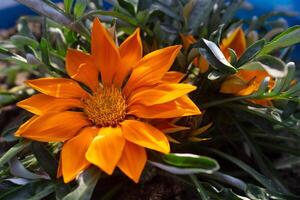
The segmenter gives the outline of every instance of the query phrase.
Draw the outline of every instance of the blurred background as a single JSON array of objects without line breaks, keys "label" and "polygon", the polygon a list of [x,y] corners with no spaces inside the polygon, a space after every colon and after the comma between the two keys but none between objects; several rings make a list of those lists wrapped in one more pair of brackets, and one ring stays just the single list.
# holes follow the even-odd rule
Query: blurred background
[{"label": "blurred background", "polygon": [[[237,17],[244,19],[250,19],[256,16],[259,16],[267,13],[271,11],[282,11],[297,14],[291,17],[279,17],[279,21],[282,23],[286,23],[286,26],[300,25],[300,0],[244,0],[244,8],[237,13]],[[15,26],[16,22],[20,16],[25,15],[35,15],[35,13],[28,8],[20,4],[14,0],[2,0],[0,6],[0,23],[0,35],[5,34],[11,28]],[[300,45],[296,46],[291,59],[299,65],[300,61]],[[110,9],[111,3],[115,0],[109,0],[105,1],[103,5],[106,9]],[[63,0],[52,0],[53,2],[58,3],[63,2]]]}]

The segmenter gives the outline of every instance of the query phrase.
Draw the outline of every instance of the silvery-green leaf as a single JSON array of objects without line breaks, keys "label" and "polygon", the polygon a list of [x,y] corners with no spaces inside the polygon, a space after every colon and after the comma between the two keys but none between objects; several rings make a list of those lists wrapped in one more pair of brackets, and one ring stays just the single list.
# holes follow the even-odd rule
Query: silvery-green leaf
[{"label": "silvery-green leaf", "polygon": [[246,63],[250,61],[254,58],[255,58],[257,54],[261,51],[265,44],[265,40],[260,40],[256,42],[247,48],[243,54],[241,56],[238,61],[236,65],[239,66],[241,66]]},{"label": "silvery-green leaf", "polygon": [[279,59],[272,56],[266,55],[267,56],[262,56],[256,59],[256,61],[249,63],[246,64],[240,67],[240,69],[253,70],[265,70],[271,76],[275,78],[281,78],[286,76],[287,74],[287,68],[285,64]]},{"label": "silvery-green leaf", "polygon": [[277,49],[278,49],[290,46],[296,44],[300,42],[300,26],[294,26],[290,28],[280,34],[271,40],[268,44],[264,46],[263,50],[258,54],[260,55],[265,55]]},{"label": "silvery-green leaf", "polygon": [[237,70],[229,63],[221,51],[216,44],[212,42],[202,38],[201,40],[200,38],[200,47],[199,49],[200,53],[208,62],[213,68],[221,72],[232,74],[236,73]]},{"label": "silvery-green leaf", "polygon": [[11,159],[9,162],[10,169],[10,173],[14,175],[15,176],[28,179],[51,179],[46,175],[40,175],[33,173],[26,169],[20,161],[15,157],[16,158]]}]

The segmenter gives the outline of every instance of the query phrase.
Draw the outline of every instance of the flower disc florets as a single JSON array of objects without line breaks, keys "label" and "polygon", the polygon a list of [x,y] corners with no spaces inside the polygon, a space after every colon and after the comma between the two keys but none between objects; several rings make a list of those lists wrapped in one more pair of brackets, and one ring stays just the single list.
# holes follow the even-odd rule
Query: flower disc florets
[{"label": "flower disc florets", "polygon": [[120,90],[114,87],[106,87],[99,89],[87,98],[83,99],[84,111],[90,120],[96,125],[101,127],[112,126],[116,126],[119,122],[123,121],[126,115],[126,101]]}]

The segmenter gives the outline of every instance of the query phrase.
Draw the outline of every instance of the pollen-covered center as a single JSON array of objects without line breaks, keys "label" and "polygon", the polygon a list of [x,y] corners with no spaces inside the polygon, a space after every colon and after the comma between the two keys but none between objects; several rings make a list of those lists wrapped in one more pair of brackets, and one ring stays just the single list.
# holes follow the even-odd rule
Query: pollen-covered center
[{"label": "pollen-covered center", "polygon": [[126,114],[126,101],[120,90],[114,87],[106,87],[99,89],[94,93],[87,98],[83,99],[84,111],[88,117],[94,124],[102,127],[109,126],[115,126],[125,118]]}]

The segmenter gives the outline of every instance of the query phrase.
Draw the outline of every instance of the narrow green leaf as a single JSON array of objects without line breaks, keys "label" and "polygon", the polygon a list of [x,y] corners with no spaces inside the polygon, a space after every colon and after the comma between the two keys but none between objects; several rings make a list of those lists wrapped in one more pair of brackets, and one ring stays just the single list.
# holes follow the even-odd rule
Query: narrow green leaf
[{"label": "narrow green leaf", "polygon": [[0,161],[0,167],[1,167],[6,163],[20,152],[30,144],[31,143],[27,141],[23,141],[19,143],[12,147],[6,152],[1,156]]},{"label": "narrow green leaf", "polygon": [[188,25],[191,30],[195,33],[199,27],[200,26],[207,23],[207,21],[213,8],[214,2],[210,0],[197,0],[192,11],[190,13],[188,20]]},{"label": "narrow green leaf", "polygon": [[7,200],[19,200],[23,199],[30,200],[39,200],[44,199],[55,190],[55,183],[48,181],[42,180],[44,181],[37,181],[24,185],[20,186],[16,186],[0,194],[0,199]]},{"label": "narrow green leaf", "polygon": [[208,150],[226,159],[239,167],[249,174],[266,188],[271,189],[275,187],[274,183],[269,179],[261,174],[251,167],[242,161],[230,155],[224,153],[215,149],[209,148]]},{"label": "narrow green leaf", "polygon": [[118,0],[119,5],[123,8],[129,13],[133,16],[135,16],[135,9],[133,5],[125,0]]},{"label": "narrow green leaf", "polygon": [[237,59],[237,55],[235,51],[233,49],[229,48],[228,48],[230,55],[230,64],[234,66],[236,65]]},{"label": "narrow green leaf", "polygon": [[70,14],[71,12],[71,10],[73,3],[74,0],[64,0],[64,6],[66,13]]},{"label": "narrow green leaf", "polygon": [[78,179],[78,185],[76,189],[63,198],[63,200],[90,200],[91,197],[95,186],[96,186],[97,183],[99,178],[100,178],[101,172],[97,167],[92,167],[86,170],[81,174],[80,175]]},{"label": "narrow green leaf", "polygon": [[245,51],[241,56],[238,61],[236,65],[237,67],[241,66],[255,58],[262,49],[263,48],[265,44],[265,40],[259,40],[257,41],[246,49]]},{"label": "narrow green leaf", "polygon": [[205,190],[201,184],[198,179],[195,175],[191,174],[192,175],[189,175],[195,186],[202,200],[209,200],[210,198],[207,194]]},{"label": "narrow green leaf", "polygon": [[37,142],[32,142],[31,146],[33,153],[37,159],[42,168],[53,178],[55,178],[57,173],[58,163],[56,159],[54,157],[44,145],[43,143]]},{"label": "narrow green leaf", "polygon": [[160,11],[166,15],[175,19],[179,21],[181,21],[184,19],[173,9],[172,9],[161,2],[159,1],[154,1],[151,6],[151,11],[149,12],[157,11],[155,10]]},{"label": "narrow green leaf", "polygon": [[29,46],[33,48],[33,49],[37,49],[39,46],[38,42],[35,40],[29,37],[21,35],[13,35],[10,39],[11,42],[18,48],[23,50],[26,47],[24,46]]},{"label": "narrow green leaf", "polygon": [[264,46],[263,50],[258,54],[260,55],[265,55],[273,51],[278,49],[283,48],[296,44],[300,42],[300,27],[299,25],[288,28],[286,31],[285,31],[280,34],[271,40],[268,44]]},{"label": "narrow green leaf", "polygon": [[240,133],[242,134],[246,141],[259,167],[263,173],[271,179],[275,183],[277,187],[272,189],[279,191],[277,192],[282,192],[288,194],[289,194],[289,192],[287,188],[282,184],[275,169],[273,167],[269,160],[265,157],[261,150],[254,141],[251,135],[247,132],[244,129],[238,122],[235,118],[231,117],[232,118],[235,125]]},{"label": "narrow green leaf", "polygon": [[220,24],[222,25],[219,25],[218,29],[211,33],[209,37],[209,40],[217,44],[220,44],[220,42],[222,34],[224,28],[224,24]]},{"label": "narrow green leaf", "polygon": [[76,0],[76,2],[74,6],[74,14],[76,18],[77,18],[81,17],[84,13],[89,2],[89,0]]}]

